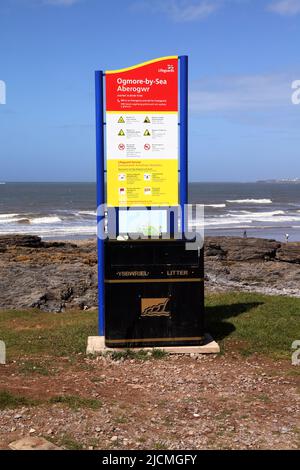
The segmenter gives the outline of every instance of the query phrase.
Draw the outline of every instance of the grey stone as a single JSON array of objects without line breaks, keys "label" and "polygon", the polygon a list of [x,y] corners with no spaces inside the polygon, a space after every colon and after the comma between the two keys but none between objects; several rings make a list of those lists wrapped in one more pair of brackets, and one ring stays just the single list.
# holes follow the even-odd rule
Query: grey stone
[{"label": "grey stone", "polygon": [[59,447],[48,441],[45,438],[41,437],[25,437],[21,439],[20,439],[9,444],[9,448],[13,450],[61,450]]}]

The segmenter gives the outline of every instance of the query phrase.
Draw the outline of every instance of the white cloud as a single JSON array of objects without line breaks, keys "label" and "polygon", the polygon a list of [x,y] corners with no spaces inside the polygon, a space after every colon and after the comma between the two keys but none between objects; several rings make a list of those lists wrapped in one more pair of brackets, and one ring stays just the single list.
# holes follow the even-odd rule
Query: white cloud
[{"label": "white cloud", "polygon": [[[20,4],[20,6],[26,8],[26,7],[30,8],[39,7],[52,7],[50,6],[57,7],[70,7],[83,1],[88,1],[86,0],[6,0],[11,3],[9,4],[12,6],[16,6],[17,8]],[[2,1],[4,0],[0,0],[0,9],[2,6]]]},{"label": "white cloud", "polygon": [[217,10],[221,6],[220,2],[216,1],[202,0],[194,3],[188,2],[178,2],[173,1],[171,4],[171,7],[168,13],[175,21],[182,22],[186,22],[204,19],[209,16]]},{"label": "white cloud", "polygon": [[190,84],[189,107],[191,114],[195,117],[202,119],[224,120],[228,122],[246,126],[261,127],[277,132],[292,131],[299,134],[299,119],[300,105],[294,106],[291,101],[293,89],[291,87],[294,80],[300,78],[300,69],[286,73],[253,75],[241,75],[212,77],[195,81]]},{"label": "white cloud", "polygon": [[292,112],[291,99],[291,83],[296,75],[280,74],[269,75],[254,75],[223,77],[199,80],[191,84],[190,101],[190,108],[193,113],[205,115],[212,114],[216,116],[224,115],[229,116],[245,115],[251,113],[270,113],[275,115],[279,112]]},{"label": "white cloud", "polygon": [[[256,0],[137,0],[131,4],[131,9],[138,11],[144,10],[154,14],[160,13],[164,14],[176,22],[190,22],[204,19],[210,16],[226,5],[248,6]],[[269,11],[284,16],[294,16],[300,13],[300,0],[268,0],[269,2],[266,8]],[[262,11],[265,7],[265,4],[262,4]],[[48,0],[51,1],[65,1],[63,0]]]},{"label": "white cloud", "polygon": [[0,105],[2,105],[6,104],[6,85],[4,81],[2,80],[0,80]]},{"label": "white cloud", "polygon": [[70,6],[74,5],[74,4],[79,2],[81,0],[43,0],[43,3],[47,5],[60,6]]},{"label": "white cloud", "polygon": [[285,16],[293,16],[299,14],[300,14],[300,0],[280,0],[272,3],[268,6],[268,10],[269,10],[275,13]]},{"label": "white cloud", "polygon": [[169,17],[176,22],[190,22],[207,18],[209,16],[218,10],[223,4],[224,0],[149,0],[142,1],[138,1],[131,5],[134,10],[146,10],[152,13],[162,13]]}]

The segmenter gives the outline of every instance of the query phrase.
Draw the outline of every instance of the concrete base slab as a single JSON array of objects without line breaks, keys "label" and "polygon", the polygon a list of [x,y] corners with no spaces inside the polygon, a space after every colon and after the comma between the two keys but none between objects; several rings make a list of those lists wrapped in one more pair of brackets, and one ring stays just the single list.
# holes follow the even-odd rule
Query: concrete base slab
[{"label": "concrete base slab", "polygon": [[[130,348],[133,351],[150,351],[154,349],[162,350],[170,354],[216,354],[220,353],[220,348],[218,344],[213,339],[209,334],[205,334],[205,343],[200,346],[169,346],[147,347],[143,348],[139,347],[135,348]],[[108,352],[121,351],[125,351],[129,348],[111,348],[105,346],[105,336],[89,336],[88,339],[86,354],[102,354]]]},{"label": "concrete base slab", "polygon": [[95,354],[103,352],[105,349],[106,351],[105,341],[105,337],[103,336],[89,336],[88,339],[87,345],[86,354]]},{"label": "concrete base slab", "polygon": [[61,450],[61,448],[48,441],[42,437],[25,437],[21,439],[20,439],[9,444],[9,448],[13,450]]},{"label": "concrete base slab", "polygon": [[213,340],[208,343],[200,346],[181,346],[165,347],[159,348],[170,354],[216,354],[220,353],[220,348],[218,344],[218,343]]}]

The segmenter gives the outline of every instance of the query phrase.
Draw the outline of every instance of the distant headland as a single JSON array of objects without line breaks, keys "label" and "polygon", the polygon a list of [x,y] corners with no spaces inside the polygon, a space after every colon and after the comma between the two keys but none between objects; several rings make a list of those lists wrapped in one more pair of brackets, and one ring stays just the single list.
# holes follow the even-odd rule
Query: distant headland
[{"label": "distant headland", "polygon": [[289,183],[300,184],[300,178],[284,178],[280,179],[275,179],[259,180],[255,182],[259,183]]}]

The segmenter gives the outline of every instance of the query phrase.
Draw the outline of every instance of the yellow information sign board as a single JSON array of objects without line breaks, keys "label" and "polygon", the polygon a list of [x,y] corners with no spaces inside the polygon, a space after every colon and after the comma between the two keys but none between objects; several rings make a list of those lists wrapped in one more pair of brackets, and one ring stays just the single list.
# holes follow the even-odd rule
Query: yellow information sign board
[{"label": "yellow information sign board", "polygon": [[177,181],[178,167],[177,160],[149,159],[142,160],[134,159],[135,160],[124,159],[120,160],[112,159],[108,161],[107,169],[109,176],[107,189],[109,197],[109,205],[117,207],[120,206],[173,206],[178,204],[178,194]]},{"label": "yellow information sign board", "polygon": [[120,207],[143,206],[173,206],[178,205],[178,57],[171,56],[155,60],[126,69],[106,72],[106,125],[107,159],[107,200],[108,206]]}]

